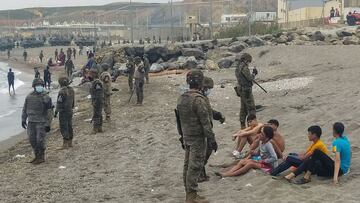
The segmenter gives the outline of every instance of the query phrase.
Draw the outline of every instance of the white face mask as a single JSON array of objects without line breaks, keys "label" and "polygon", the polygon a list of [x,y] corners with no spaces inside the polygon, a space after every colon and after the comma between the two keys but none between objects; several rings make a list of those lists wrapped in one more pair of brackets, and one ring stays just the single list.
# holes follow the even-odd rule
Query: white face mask
[{"label": "white face mask", "polygon": [[44,87],[42,86],[35,86],[35,91],[38,93],[43,93],[44,91]]},{"label": "white face mask", "polygon": [[211,94],[211,90],[209,89],[205,91],[204,94],[205,96],[209,96]]}]

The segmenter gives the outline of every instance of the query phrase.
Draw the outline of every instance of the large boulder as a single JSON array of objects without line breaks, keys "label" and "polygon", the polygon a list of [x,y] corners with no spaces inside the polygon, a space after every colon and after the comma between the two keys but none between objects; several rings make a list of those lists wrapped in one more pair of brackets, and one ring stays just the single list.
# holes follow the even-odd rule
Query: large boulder
[{"label": "large boulder", "polygon": [[285,35],[281,35],[280,37],[275,39],[275,43],[276,42],[280,44],[283,44],[288,42],[289,40],[287,36]]},{"label": "large boulder", "polygon": [[324,41],[325,40],[325,36],[319,31],[316,31],[311,37],[312,41]]},{"label": "large boulder", "polygon": [[290,34],[289,32],[287,36],[288,40],[289,41],[293,41],[297,39],[299,39],[299,34],[295,32],[291,32]]},{"label": "large boulder", "polygon": [[355,36],[346,36],[348,37],[344,37],[343,40],[343,44],[346,45],[358,45],[359,43],[359,38],[358,38]]},{"label": "large boulder", "polygon": [[179,64],[175,63],[168,62],[164,62],[164,63],[159,64],[162,65],[164,70],[173,70],[180,69],[180,68]]},{"label": "large boulder", "polygon": [[225,69],[230,68],[235,61],[235,57],[225,57],[227,58],[223,58],[218,61],[218,65],[220,69]]},{"label": "large boulder", "polygon": [[299,40],[304,41],[310,41],[311,40],[308,36],[304,34],[305,35],[300,35],[299,38]]},{"label": "large boulder", "polygon": [[183,56],[189,57],[193,56],[198,59],[203,59],[205,58],[205,54],[204,53],[201,49],[195,48],[184,48],[180,50],[182,51],[181,52]]},{"label": "large boulder", "polygon": [[205,69],[210,70],[219,70],[219,67],[214,61],[210,60],[206,60],[205,65]]},{"label": "large boulder", "polygon": [[186,59],[185,63],[182,64],[182,68],[185,69],[193,69],[197,68],[198,64],[198,63],[195,57],[193,56],[187,58]]},{"label": "large boulder", "polygon": [[243,42],[237,41],[235,42],[233,42],[228,48],[229,51],[231,52],[238,53],[244,50],[247,46],[247,44]]},{"label": "large boulder", "polygon": [[261,38],[254,36],[250,37],[245,40],[245,43],[249,45],[251,47],[257,47],[264,46],[265,44],[264,40],[261,39]]},{"label": "large boulder", "polygon": [[353,33],[346,31],[342,30],[344,31],[338,31],[337,30],[336,35],[341,38],[351,36],[353,35]]},{"label": "large boulder", "polygon": [[268,34],[261,37],[261,38],[266,41],[272,41],[274,38],[274,36],[270,34]]},{"label": "large boulder", "polygon": [[164,70],[164,68],[162,64],[154,63],[153,63],[150,68],[150,71],[148,72],[152,73],[156,73],[160,72]]},{"label": "large boulder", "polygon": [[124,46],[124,50],[126,54],[126,55],[131,56],[131,55],[135,56],[139,56],[142,57],[144,53],[144,47],[142,46],[126,46],[125,48]]}]

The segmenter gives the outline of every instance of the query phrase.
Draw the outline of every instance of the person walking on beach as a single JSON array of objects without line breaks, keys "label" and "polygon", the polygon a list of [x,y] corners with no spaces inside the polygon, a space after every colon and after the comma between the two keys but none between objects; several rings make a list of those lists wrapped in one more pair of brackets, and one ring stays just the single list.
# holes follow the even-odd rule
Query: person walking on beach
[{"label": "person walking on beach", "polygon": [[29,163],[35,164],[39,164],[45,162],[45,141],[46,133],[50,132],[50,128],[52,119],[52,109],[53,107],[51,99],[48,95],[44,90],[44,81],[38,78],[33,80],[32,86],[35,90],[26,97],[22,112],[22,127],[27,130],[27,135],[28,133],[30,143],[34,152],[35,158]]},{"label": "person walking on beach", "polygon": [[51,74],[49,68],[49,67],[48,65],[44,71],[44,78],[45,88],[49,89],[50,91],[51,79]]},{"label": "person walking on beach", "polygon": [[42,49],[39,55],[40,62],[42,63],[44,56],[43,51]]},{"label": "person walking on beach", "polygon": [[59,55],[58,50],[57,48],[55,51],[55,60],[57,63],[58,59],[58,53]]},{"label": "person walking on beach", "polygon": [[101,69],[102,67],[103,72],[100,76],[100,80],[102,81],[104,90],[104,109],[106,116],[106,121],[110,121],[111,117],[111,104],[110,100],[112,88],[111,87],[111,76],[109,72],[108,71],[110,66],[109,65],[105,63],[106,64],[102,64]]},{"label": "person walking on beach", "polygon": [[245,53],[236,57],[237,65],[235,72],[236,77],[238,83],[236,89],[237,95],[240,96],[241,100],[240,118],[241,128],[245,130],[246,124],[246,117],[251,114],[255,115],[256,111],[254,99],[252,91],[253,81],[258,72],[255,68],[252,73],[251,75],[248,65],[252,62],[252,57],[249,53]]},{"label": "person walking on beach", "polygon": [[58,81],[61,87],[60,91],[59,91],[57,99],[57,103],[55,113],[55,119],[59,113],[59,117],[60,131],[63,138],[63,145],[60,149],[66,149],[70,147],[72,147],[73,133],[72,121],[73,115],[73,111],[75,98],[75,93],[73,88],[69,86],[69,81],[68,77],[60,77]]},{"label": "person walking on beach", "polygon": [[[197,194],[198,190],[198,179],[200,174],[203,169],[204,165],[206,151],[207,139],[215,140],[215,136],[212,129],[210,114],[211,109],[208,109],[207,98],[201,93],[204,77],[203,73],[199,70],[191,70],[186,77],[186,81],[190,86],[190,90],[181,95],[178,99],[177,106],[177,110],[182,128],[185,154],[183,174],[183,178],[186,194],[186,202],[189,203],[201,203],[209,202],[203,197],[201,197]],[[215,147],[215,142],[210,144]]]},{"label": "person walking on beach", "polygon": [[8,80],[9,88],[9,95],[11,95],[10,89],[11,89],[12,86],[13,92],[14,96],[15,95],[14,82],[15,78],[14,71],[13,73],[11,68],[10,68],[7,76]]},{"label": "person walking on beach", "polygon": [[23,54],[24,62],[28,61],[27,60],[27,57],[28,55],[26,50],[24,50]]},{"label": "person walking on beach", "polygon": [[92,81],[92,83],[90,88],[91,100],[92,98],[93,114],[92,121],[93,125],[93,129],[92,134],[101,133],[103,132],[102,127],[103,121],[102,114],[104,99],[104,92],[103,83],[98,78],[98,71],[94,68],[90,70],[90,81]]}]

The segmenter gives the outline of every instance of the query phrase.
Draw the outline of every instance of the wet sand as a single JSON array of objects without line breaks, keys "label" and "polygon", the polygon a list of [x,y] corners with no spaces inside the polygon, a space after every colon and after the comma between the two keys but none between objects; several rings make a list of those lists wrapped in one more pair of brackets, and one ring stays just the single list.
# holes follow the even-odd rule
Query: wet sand
[{"label": "wet sand", "polygon": [[[30,146],[25,140],[5,152],[0,153],[0,202],[180,202],[184,202],[185,195],[182,180],[182,171],[184,154],[179,142],[173,113],[179,93],[179,88],[185,84],[185,75],[170,75],[151,78],[151,83],[145,86],[145,98],[143,107],[135,106],[135,99],[128,105],[129,92],[126,78],[122,77],[113,86],[121,91],[114,93],[112,100],[113,120],[104,124],[104,134],[90,135],[91,125],[88,121],[92,114],[87,92],[83,92],[80,88],[76,88],[77,95],[76,103],[77,109],[74,119],[75,134],[73,149],[62,151],[56,150],[61,144],[61,137],[56,119],[48,137],[47,162],[39,166],[33,166],[27,163],[32,157]],[[259,171],[252,171],[240,177],[220,179],[213,174],[220,168],[207,166],[211,181],[199,185],[201,195],[205,196],[212,202],[315,202],[358,202],[360,198],[358,190],[360,183],[360,140],[357,136],[360,132],[360,113],[359,109],[360,95],[358,77],[360,73],[359,46],[279,46],[254,48],[246,51],[254,55],[254,64],[259,70],[258,80],[270,92],[266,94],[258,89],[253,90],[257,105],[265,106],[264,110],[258,113],[259,120],[265,122],[273,117],[280,121],[280,130],[286,141],[286,153],[304,151],[308,145],[306,130],[310,125],[317,124],[323,128],[323,139],[329,148],[332,142],[331,125],[337,121],[343,121],[352,144],[352,158],[351,173],[340,178],[340,186],[332,186],[331,181],[313,177],[312,183],[302,186],[293,185],[281,180],[275,180]],[[219,146],[219,151],[209,159],[209,165],[218,165],[232,161],[231,153],[234,146],[230,136],[241,127],[238,121],[240,102],[233,89],[236,81],[233,69],[216,72],[204,72],[215,79],[215,87],[210,97],[213,108],[223,113],[227,120],[225,126],[215,122],[214,128]],[[265,49],[271,51],[260,59],[256,56]],[[25,155],[25,158],[13,158],[18,154]],[[270,66],[275,61],[279,61],[278,65]],[[224,84],[226,88],[221,88],[219,84]]]}]

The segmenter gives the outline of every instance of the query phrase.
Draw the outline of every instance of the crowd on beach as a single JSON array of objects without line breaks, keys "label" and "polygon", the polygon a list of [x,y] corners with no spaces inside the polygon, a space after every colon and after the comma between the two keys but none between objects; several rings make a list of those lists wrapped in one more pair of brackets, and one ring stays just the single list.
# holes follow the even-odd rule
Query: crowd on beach
[{"label": "crowd on beach", "polygon": [[[349,138],[344,134],[345,126],[340,122],[333,123],[333,135],[334,139],[331,148],[334,155],[332,159],[330,151],[321,139],[322,133],[321,127],[317,125],[310,126],[307,130],[307,136],[310,143],[307,149],[300,153],[293,153],[284,154],[285,146],[285,142],[284,138],[279,131],[279,122],[275,119],[269,120],[267,124],[263,124],[258,121],[255,115],[252,114],[248,116],[248,127],[234,134],[232,139],[236,141],[236,146],[233,155],[238,160],[215,174],[222,177],[229,177],[242,175],[246,173],[251,169],[260,169],[274,177],[276,180],[279,175],[290,168],[290,173],[283,177],[288,181],[295,184],[305,184],[311,182],[311,175],[316,175],[322,177],[332,177],[334,185],[339,183],[339,177],[350,172],[351,156],[351,148]],[[296,180],[295,178],[303,173],[305,172],[304,177]],[[248,142],[250,151],[245,151],[244,148]]]}]

